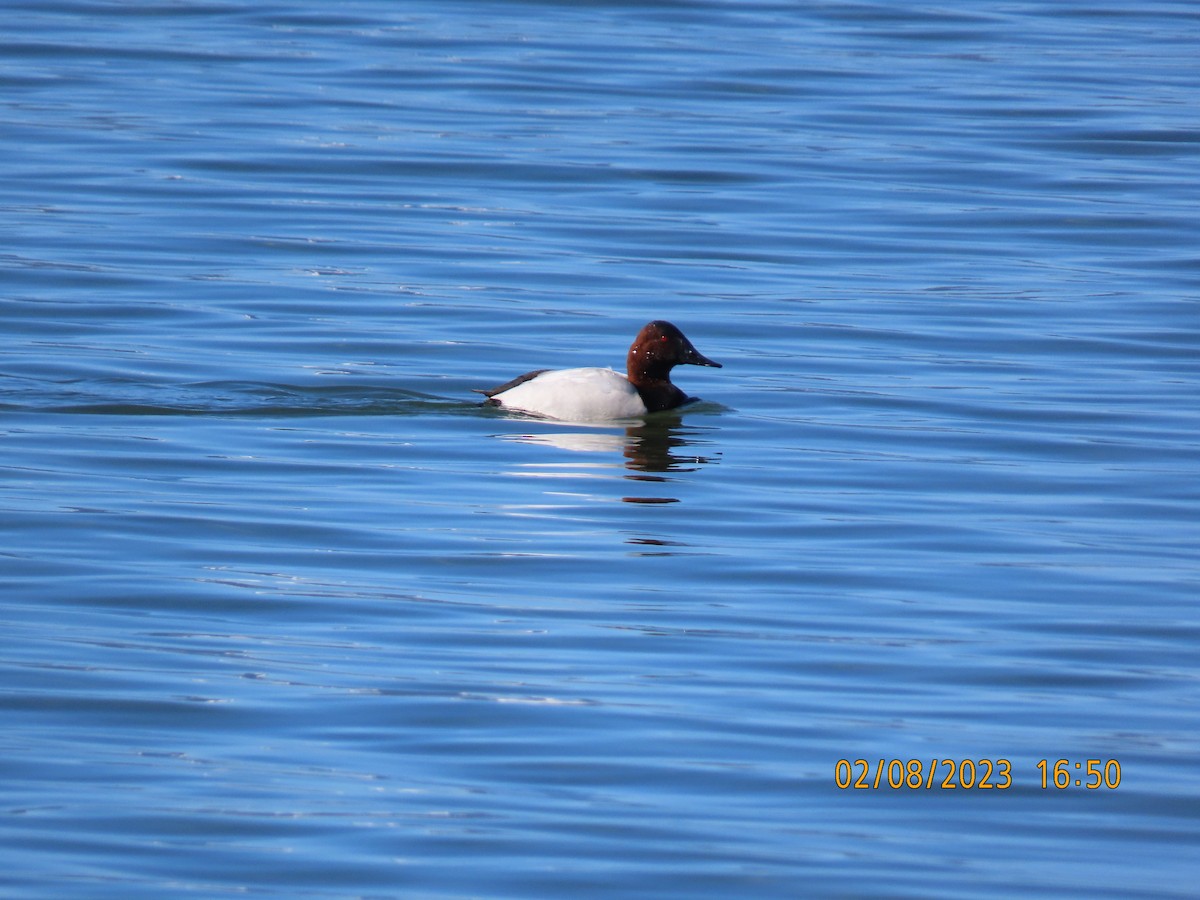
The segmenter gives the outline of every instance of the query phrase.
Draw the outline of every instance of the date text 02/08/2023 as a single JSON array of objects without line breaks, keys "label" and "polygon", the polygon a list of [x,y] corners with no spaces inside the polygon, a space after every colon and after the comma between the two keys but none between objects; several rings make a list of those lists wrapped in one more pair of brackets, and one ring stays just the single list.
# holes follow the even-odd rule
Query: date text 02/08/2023
[{"label": "date text 02/08/2023", "polygon": [[[839,759],[834,766],[835,785],[840,789],[924,789],[1005,790],[1013,786],[1012,763],[1007,758],[986,759],[879,759],[872,761]],[[1043,790],[1081,787],[1091,790],[1102,788],[1116,789],[1121,783],[1121,766],[1118,760],[1087,759],[1080,762],[1062,758],[1056,760],[1044,759],[1037,761],[1035,768],[1040,774],[1040,786]]]}]

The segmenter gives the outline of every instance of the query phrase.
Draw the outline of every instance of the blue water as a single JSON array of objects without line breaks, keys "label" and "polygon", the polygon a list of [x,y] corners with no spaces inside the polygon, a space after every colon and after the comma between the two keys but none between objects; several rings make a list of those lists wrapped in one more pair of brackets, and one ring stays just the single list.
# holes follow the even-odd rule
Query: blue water
[{"label": "blue water", "polygon": [[[1200,113],[1200,10],[1192,2],[955,4],[719,2],[106,2],[9,2],[0,44],[0,625],[0,893],[9,898],[400,897],[1193,896],[1200,871]],[[620,364],[638,327],[669,318],[724,369],[680,368],[676,380],[702,403],[641,422],[587,428],[481,409],[473,393],[536,367]],[[838,760],[921,760],[934,786],[839,788]],[[1007,787],[942,789],[946,765],[1009,760]],[[1120,784],[1086,789],[1086,760],[1120,765]],[[1041,761],[1065,759],[1065,789],[1042,788]]]}]

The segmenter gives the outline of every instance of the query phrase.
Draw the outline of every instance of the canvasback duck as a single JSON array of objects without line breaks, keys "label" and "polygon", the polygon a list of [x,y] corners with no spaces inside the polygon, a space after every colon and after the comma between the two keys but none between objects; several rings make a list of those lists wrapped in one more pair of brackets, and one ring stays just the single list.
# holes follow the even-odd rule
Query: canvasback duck
[{"label": "canvasback duck", "polygon": [[632,417],[675,408],[693,399],[670,381],[671,370],[675,365],[686,364],[720,368],[720,364],[700,354],[677,327],[667,321],[653,321],[643,327],[631,345],[627,357],[627,375],[622,375],[609,368],[579,368],[559,370],[535,370],[493,389],[477,391],[488,397],[485,404],[566,421],[594,421]]}]

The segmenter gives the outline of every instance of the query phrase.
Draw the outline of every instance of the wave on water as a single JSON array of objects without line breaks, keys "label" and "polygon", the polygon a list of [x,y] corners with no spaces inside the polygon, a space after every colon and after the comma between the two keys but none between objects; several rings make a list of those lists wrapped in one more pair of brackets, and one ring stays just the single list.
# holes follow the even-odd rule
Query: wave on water
[{"label": "wave on water", "polygon": [[479,406],[473,402],[402,389],[370,385],[306,386],[272,383],[221,381],[174,385],[157,385],[129,379],[108,379],[97,381],[63,383],[0,393],[0,410],[95,415],[296,417],[386,415],[415,415],[439,409],[467,410]]}]

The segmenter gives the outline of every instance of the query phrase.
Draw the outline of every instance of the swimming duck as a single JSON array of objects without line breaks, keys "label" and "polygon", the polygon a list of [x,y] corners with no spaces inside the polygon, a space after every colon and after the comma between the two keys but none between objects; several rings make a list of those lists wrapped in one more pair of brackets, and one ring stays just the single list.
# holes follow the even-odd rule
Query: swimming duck
[{"label": "swimming duck", "polygon": [[668,321],[651,321],[641,329],[630,347],[627,357],[627,376],[607,368],[595,367],[532,371],[494,389],[475,391],[488,397],[485,404],[566,421],[594,421],[632,417],[674,408],[693,400],[669,380],[672,368],[680,363],[720,368],[720,364],[700,354],[678,328]]}]

